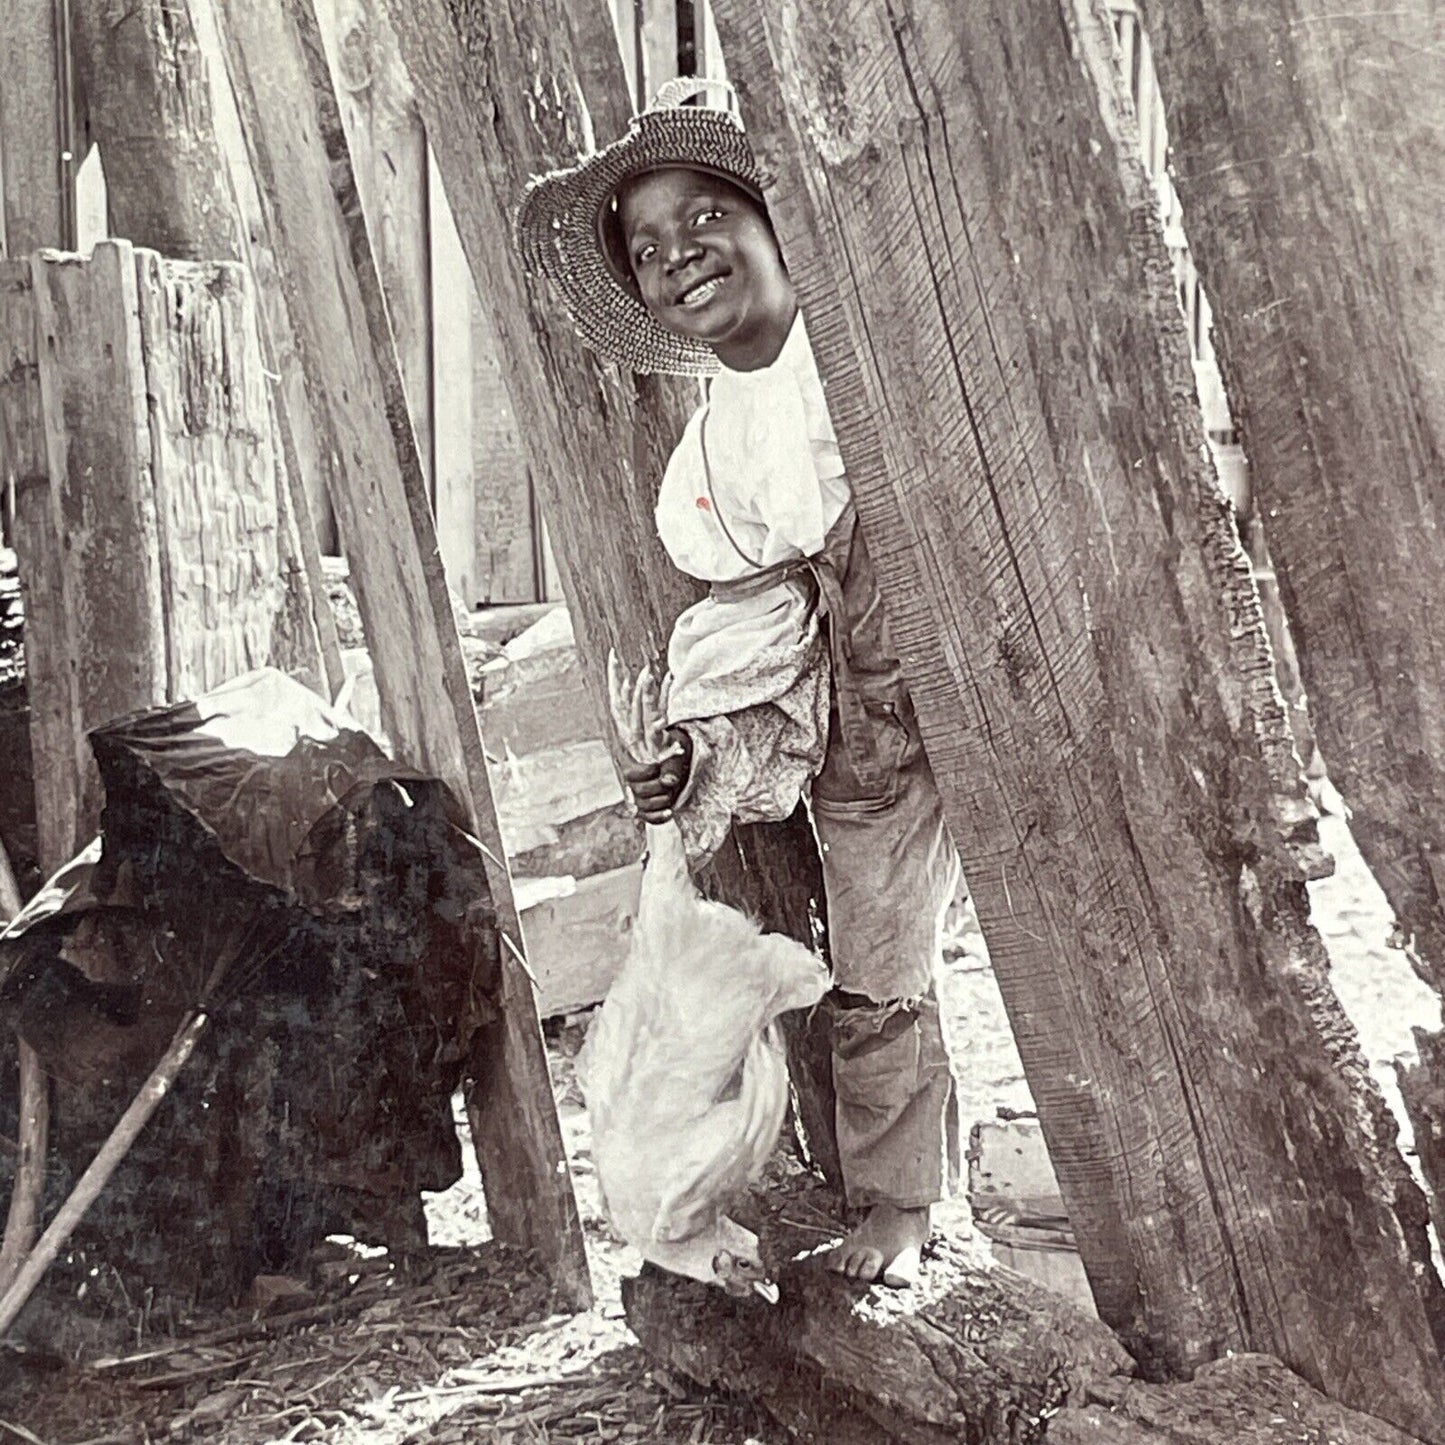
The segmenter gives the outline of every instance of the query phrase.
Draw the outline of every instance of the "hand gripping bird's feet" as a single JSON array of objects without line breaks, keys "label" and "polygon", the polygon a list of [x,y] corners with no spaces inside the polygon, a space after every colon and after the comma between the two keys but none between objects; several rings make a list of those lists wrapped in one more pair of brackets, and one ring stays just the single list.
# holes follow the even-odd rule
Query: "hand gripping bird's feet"
[{"label": "hand gripping bird's feet", "polygon": [[871,1208],[866,1218],[835,1248],[824,1257],[827,1267],[850,1278],[867,1282],[881,1282],[899,1289],[917,1284],[922,1249],[928,1238],[930,1227],[930,1212],[927,1206],[909,1210],[881,1202]]}]

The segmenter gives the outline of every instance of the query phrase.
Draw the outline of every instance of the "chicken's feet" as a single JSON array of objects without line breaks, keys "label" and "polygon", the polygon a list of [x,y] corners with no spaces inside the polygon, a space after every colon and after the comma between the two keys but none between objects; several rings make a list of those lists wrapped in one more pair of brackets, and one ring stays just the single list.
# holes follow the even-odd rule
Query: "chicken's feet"
[{"label": "chicken's feet", "polygon": [[844,1240],[823,1258],[829,1269],[853,1279],[872,1283],[880,1281],[894,1287],[909,1287],[917,1282],[922,1249],[928,1238],[930,1227],[930,1211],[927,1206],[906,1209],[887,1203],[879,1203],[871,1208],[863,1221],[851,1231]]}]

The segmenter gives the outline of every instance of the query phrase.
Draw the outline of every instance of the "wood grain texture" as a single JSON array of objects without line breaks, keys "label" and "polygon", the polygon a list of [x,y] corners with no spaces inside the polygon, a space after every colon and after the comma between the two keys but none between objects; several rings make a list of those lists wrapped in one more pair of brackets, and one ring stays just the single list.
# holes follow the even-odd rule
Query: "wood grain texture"
[{"label": "wood grain texture", "polygon": [[[557,0],[389,0],[390,10],[483,306],[495,330],[498,356],[552,540],[594,706],[607,717],[605,665],[612,648],[632,671],[661,654],[675,616],[699,596],[695,586],[673,568],[657,540],[652,507],[666,461],[699,394],[694,386],[673,379],[625,375],[588,354],[553,298],[525,275],[509,241],[514,211],[528,177],[569,161],[589,145],[589,115],[615,120],[628,113],[622,67],[611,40],[578,71],[569,41],[574,33],[597,33]],[[738,829],[701,882],[706,890],[748,910],[771,928],[811,942],[822,926],[821,869],[806,820]],[[819,1158],[833,1160],[831,1083],[815,1049],[795,1056],[795,1082]],[[535,77],[529,87],[515,84],[519,74]]]},{"label": "wood grain texture", "polygon": [[[479,305],[434,157],[428,145],[429,281],[433,301],[431,328],[431,395],[433,414],[433,465],[436,529],[449,584],[468,608],[489,600],[488,528],[479,525],[479,490],[494,486],[494,478],[476,465],[477,431],[487,420],[477,415],[475,373],[482,358],[475,356],[472,318]],[[531,601],[530,566],[526,567],[519,592],[501,591],[497,601]],[[529,562],[529,529],[516,539],[518,552]]]},{"label": "wood grain texture", "polygon": [[67,614],[58,666],[72,671],[71,758],[79,782],[77,811],[67,857],[97,833],[102,799],[100,780],[84,738],[86,730],[140,708],[166,702],[166,650],[159,535],[152,475],[151,445],[134,253],[127,241],[101,242],[89,258],[43,251],[31,259],[39,344],[38,356],[54,525],[62,580],[57,598]]},{"label": "wood grain texture", "polygon": [[382,290],[420,461],[431,489],[434,480],[432,338],[434,308],[431,285],[429,179],[426,137],[412,90],[381,0],[318,0],[316,11],[358,192]]},{"label": "wood grain texture", "polygon": [[4,0],[0,7],[0,198],[3,202],[3,223],[0,227],[0,254],[19,259],[39,247],[68,245],[67,225],[73,218],[73,207],[67,204],[66,188],[71,184],[71,167],[62,159],[61,96],[58,83],[56,7],[52,0]]},{"label": "wood grain texture", "polygon": [[39,632],[30,631],[29,683],[31,748],[35,771],[39,862],[44,869],[58,867],[70,854],[78,800],[76,771],[71,762],[75,732],[73,679],[63,661],[68,655],[62,632],[46,637],[45,628],[63,628],[66,615],[57,591],[60,541],[55,529],[34,345],[34,305],[28,272],[28,254],[38,248],[66,245],[73,209],[67,202],[72,169],[64,162],[58,62],[57,12],[52,0],[4,0],[0,7],[0,257],[13,258],[0,272],[0,317],[6,365],[0,382],[1,468],[14,487],[14,543],[22,562],[28,610],[33,599],[45,619]]},{"label": "wood grain texture", "polygon": [[1048,1424],[1049,1445],[1224,1445],[1392,1445],[1414,1445],[1415,1439],[1375,1416],[1346,1409],[1315,1390],[1271,1357],[1246,1353],[1206,1365],[1191,1382],[1164,1386],[1116,1379],[1092,1383]]},{"label": "wood grain texture", "polygon": [[274,439],[269,393],[257,327],[252,286],[245,269],[234,263],[178,262],[144,250],[136,251],[138,315],[150,422],[149,476],[154,490],[166,656],[165,700],[188,699],[276,658],[278,629],[286,614],[288,577],[280,564],[284,537],[279,499],[286,481]]},{"label": "wood grain texture", "polygon": [[641,864],[635,863],[577,880],[574,892],[540,901],[525,911],[530,960],[539,987],[539,1010],[544,1017],[561,1016],[594,1006],[603,1000],[626,956],[637,911],[641,881]]},{"label": "wood grain texture", "polygon": [[[753,1399],[799,1438],[846,1445],[948,1445],[1020,1445],[1041,1440],[1064,1402],[1084,1395],[1092,1387],[1123,1386],[1134,1366],[1108,1328],[1071,1303],[951,1242],[938,1247],[919,1286],[908,1291],[874,1290],[844,1281],[808,1258],[783,1264],[776,1275],[781,1297],[776,1306],[734,1301],[717,1290],[646,1268],[640,1277],[622,1281],[628,1323],[650,1354],[670,1369],[706,1386]],[[782,1259],[823,1242],[788,1224],[800,1205],[778,1199],[780,1214],[762,1223],[765,1257]]]},{"label": "wood grain texture", "polygon": [[[224,145],[227,93],[213,89],[204,45],[186,9],[152,0],[122,7],[109,0],[80,0],[71,10],[76,64],[85,98],[88,129],[105,165],[107,207],[114,233],[169,258],[217,262],[250,260],[241,186],[231,176]],[[340,679],[340,655],[333,622],[320,591],[319,553],[311,534],[305,474],[315,470],[314,453],[303,445],[311,430],[309,415],[287,416],[285,386],[278,386],[274,397],[257,398],[251,440],[278,436],[280,455],[273,467],[275,496],[263,506],[277,526],[275,568],[282,591],[272,600],[280,625],[273,630],[273,646],[257,660],[278,665],[322,692]],[[293,351],[285,312],[248,288],[248,304],[260,306],[266,355],[278,359]],[[239,339],[251,329],[241,315],[232,315],[223,328]],[[303,394],[295,404],[308,411]],[[164,268],[152,273],[159,285]]]},{"label": "wood grain texture", "polygon": [[[302,544],[302,564],[310,578],[322,552],[335,553],[338,549],[329,497],[330,475],[338,451],[328,433],[329,418],[309,397],[298,352],[295,332],[242,131],[234,95],[228,82],[212,7],[199,5],[166,12],[172,26],[191,30],[204,57],[210,92],[210,115],[241,224],[243,258],[256,279],[268,368],[273,375],[280,438],[291,486],[288,497]],[[333,620],[322,598],[314,605],[332,694],[341,686],[340,647],[328,634]]]},{"label": "wood grain texture", "polygon": [[365,227],[315,16],[306,0],[282,9],[249,0],[216,12],[233,88],[312,397],[327,408],[341,458],[332,496],[375,668],[384,725],[405,757],[445,781],[468,809],[488,857],[492,900],[504,938],[502,1019],[480,1041],[472,1066],[470,1109],[494,1232],[503,1240],[533,1248],[547,1264],[562,1300],[582,1307],[591,1299],[587,1266],[529,980],[522,964],[521,936],[467,681],[378,275]]},{"label": "wood grain texture", "polygon": [[0,457],[4,482],[14,488],[14,525],[26,619],[26,677],[37,833],[37,863],[47,876],[67,860],[73,851],[80,770],[76,750],[76,675],[70,666],[70,628],[62,588],[60,535],[54,514],[40,383],[34,291],[29,260],[0,260]]},{"label": "wood grain texture", "polygon": [[[1214,341],[1245,446],[1322,753],[1351,810],[1351,830],[1438,991],[1445,986],[1445,649],[1445,510],[1440,482],[1445,473],[1445,246],[1438,222],[1438,198],[1445,183],[1445,96],[1438,78],[1445,17],[1427,0],[1380,8],[1253,0],[1244,4],[1187,1],[1145,7],[1168,115],[1174,178],[1200,272],[1214,308]],[[1437,1212],[1445,1208],[1445,1170],[1432,1174]],[[1415,1122],[1422,1135],[1442,1125],[1423,1114]]]},{"label": "wood grain texture", "polygon": [[827,385],[830,406],[933,762],[1097,1303],[1150,1371],[1185,1370],[1232,1347],[1273,1350],[1322,1390],[1441,1439],[1440,1286],[1422,1250],[1421,1205],[1393,1148],[1393,1128],[1328,983],[1302,884],[1320,865],[1244,559],[1207,467],[1184,337],[1148,187],[1076,60],[1073,19],[1048,1],[1003,7],[722,0],[717,19]]},{"label": "wood grain texture", "polygon": [[101,151],[112,233],[176,259],[220,261],[242,258],[238,217],[216,138],[205,60],[185,10],[159,0],[70,0],[72,49],[91,134]]}]

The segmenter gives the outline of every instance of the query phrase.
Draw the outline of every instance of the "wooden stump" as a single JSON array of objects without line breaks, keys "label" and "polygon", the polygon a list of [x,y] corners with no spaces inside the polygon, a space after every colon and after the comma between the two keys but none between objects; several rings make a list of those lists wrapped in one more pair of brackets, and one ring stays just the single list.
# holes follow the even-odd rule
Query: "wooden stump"
[{"label": "wooden stump", "polygon": [[[842,1442],[1010,1442],[1042,1439],[1046,1420],[1087,1385],[1127,1378],[1134,1365],[1113,1333],[1083,1311],[1011,1271],[991,1266],[975,1246],[944,1244],[929,1262],[924,1283],[914,1292],[871,1289],[836,1278],[812,1260],[789,1264],[779,1272],[780,1304],[733,1300],[720,1291],[649,1269],[622,1284],[628,1322],[649,1352],[672,1369],[702,1384],[751,1397],[804,1439]],[[810,1248],[819,1242],[783,1225],[764,1232],[770,1247]]]},{"label": "wooden stump", "polygon": [[[1328,1399],[1270,1355],[1242,1354],[1209,1363],[1188,1383],[1155,1386],[1136,1377],[1134,1363],[1114,1334],[1086,1310],[1011,1270],[992,1264],[976,1240],[942,1243],[927,1263],[923,1283],[913,1292],[863,1287],[830,1275],[815,1260],[798,1259],[779,1270],[780,1304],[733,1300],[720,1291],[649,1267],[622,1285],[628,1323],[651,1355],[669,1369],[700,1384],[754,1400],[800,1439],[836,1445],[957,1445],[1269,1445],[1409,1445],[1418,1438]],[[768,1196],[760,1227],[766,1258],[789,1259],[824,1242],[814,1228],[799,1228],[797,1219],[816,1220],[818,1192],[787,1189]]]}]

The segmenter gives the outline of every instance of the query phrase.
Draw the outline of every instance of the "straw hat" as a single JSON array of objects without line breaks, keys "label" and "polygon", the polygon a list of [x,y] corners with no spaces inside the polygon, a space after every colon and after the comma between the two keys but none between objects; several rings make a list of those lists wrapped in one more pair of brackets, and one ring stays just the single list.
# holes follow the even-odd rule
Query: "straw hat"
[{"label": "straw hat", "polygon": [[615,195],[621,183],[642,173],[679,166],[715,174],[734,184],[763,207],[763,177],[738,118],[728,111],[680,103],[710,86],[726,83],[685,76],[663,88],[648,109],[634,117],[623,137],[574,165],[533,179],[526,189],[514,229],[526,270],[555,284],[585,343],[604,357],[636,371],[702,376],[717,373],[718,361],[709,347],[668,331],[647,312],[634,280],[616,216]]}]

